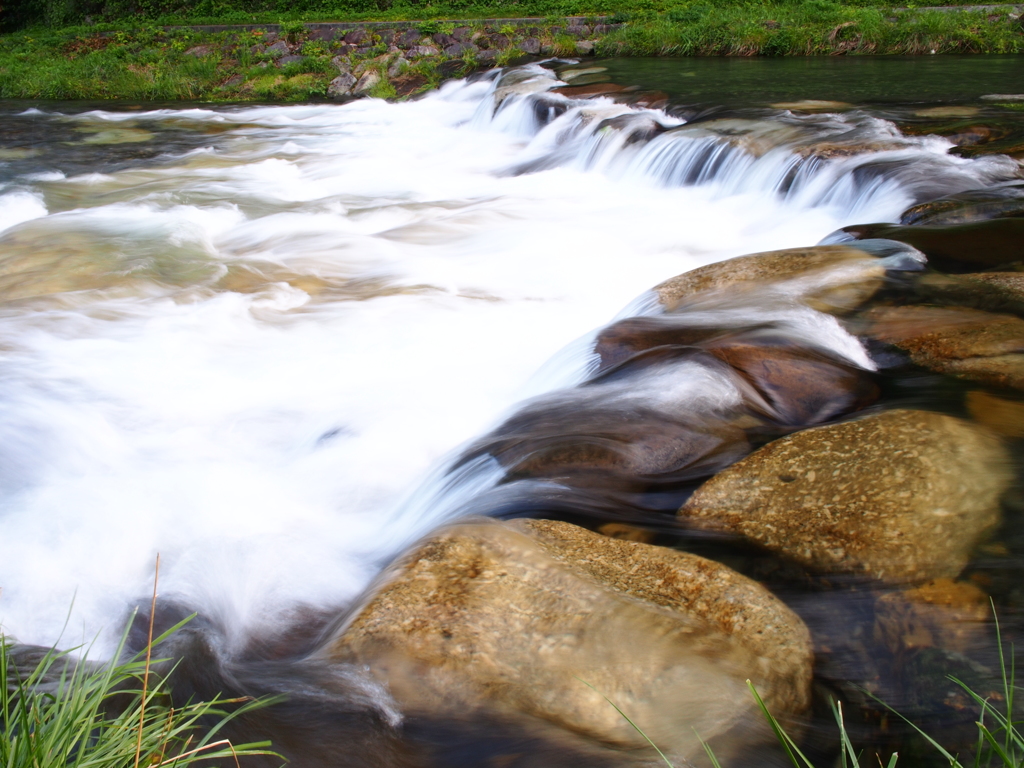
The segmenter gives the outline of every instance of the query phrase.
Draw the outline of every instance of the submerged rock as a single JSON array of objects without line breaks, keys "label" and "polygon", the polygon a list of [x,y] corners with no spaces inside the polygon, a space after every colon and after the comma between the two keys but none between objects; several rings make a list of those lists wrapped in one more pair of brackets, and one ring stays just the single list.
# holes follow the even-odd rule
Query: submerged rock
[{"label": "submerged rock", "polygon": [[707,481],[678,512],[693,527],[736,534],[817,571],[858,574],[893,582],[914,582],[959,575],[975,546],[999,521],[999,499],[1010,483],[1009,458],[999,439],[986,429],[956,418],[926,411],[892,410],[853,421],[810,429],[776,440]]},{"label": "submerged rock", "polygon": [[931,265],[948,272],[973,272],[981,268],[999,267],[1024,260],[1024,218],[999,218],[991,220],[960,224],[903,226],[888,224],[868,224],[845,227],[842,231],[860,240],[881,238],[903,242],[923,252]]},{"label": "submerged rock", "polygon": [[899,307],[876,307],[866,313],[864,335],[892,345],[908,354],[912,362],[924,368],[994,385],[1024,389],[1024,319],[1012,315],[998,314],[960,307],[903,306]]},{"label": "submerged rock", "polygon": [[876,640],[884,644],[892,653],[897,654],[907,649],[934,647],[961,653],[970,653],[981,647],[988,632],[987,622],[991,617],[988,596],[974,584],[946,579],[938,579],[914,588],[886,593],[876,600],[874,633]]},{"label": "submerged rock", "polygon": [[813,305],[823,304],[831,308],[852,308],[866,301],[881,287],[886,269],[881,260],[858,248],[845,245],[824,245],[746,255],[707,265],[667,280],[654,288],[666,310],[674,311],[700,294],[728,290],[733,293],[761,289],[770,286],[788,289],[795,297]]},{"label": "submerged rock", "polygon": [[916,205],[906,210],[900,218],[900,225],[945,225],[969,223],[999,218],[1024,217],[1024,183],[1016,182],[988,188],[959,193],[940,198]]},{"label": "submerged rock", "polygon": [[335,662],[366,664],[382,673],[400,705],[447,710],[487,706],[526,713],[605,743],[631,748],[644,748],[646,743],[608,702],[614,702],[666,751],[686,759],[702,753],[698,735],[727,755],[771,738],[743,681],[751,679],[774,713],[786,717],[808,707],[812,657],[809,633],[799,618],[763,587],[726,567],[691,554],[600,535],[557,521],[522,520],[511,523],[472,522],[440,532],[408,554],[322,652]]}]

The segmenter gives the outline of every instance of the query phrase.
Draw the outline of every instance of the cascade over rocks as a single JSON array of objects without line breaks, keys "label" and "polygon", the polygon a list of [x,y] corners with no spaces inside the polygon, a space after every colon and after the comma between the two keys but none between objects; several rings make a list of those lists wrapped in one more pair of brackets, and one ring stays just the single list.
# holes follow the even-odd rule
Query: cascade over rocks
[{"label": "cascade over rocks", "polygon": [[879,390],[867,371],[837,359],[834,355],[798,344],[783,336],[767,333],[754,333],[732,338],[721,339],[706,345],[709,352],[739,372],[763,398],[766,415],[778,423],[796,426],[806,426],[821,423],[869,405],[879,397]]},{"label": "cascade over rocks", "polygon": [[335,663],[366,664],[383,676],[400,706],[458,710],[486,705],[528,713],[605,743],[634,748],[647,744],[604,697],[626,711],[666,751],[686,760],[703,752],[696,734],[712,743],[721,758],[771,739],[743,681],[751,679],[774,713],[783,717],[802,712],[809,704],[812,655],[808,630],[796,615],[762,586],[722,565],[691,554],[596,534],[565,523],[520,519],[512,523],[466,522],[438,532],[403,558],[320,654]]},{"label": "cascade over rocks", "polygon": [[999,522],[999,499],[1010,483],[1009,457],[999,439],[988,430],[949,416],[925,411],[893,410],[843,423],[811,428],[772,442],[706,482],[679,511],[680,519],[697,528],[735,534],[819,572],[859,574],[892,582],[914,582],[959,575],[977,542]]}]

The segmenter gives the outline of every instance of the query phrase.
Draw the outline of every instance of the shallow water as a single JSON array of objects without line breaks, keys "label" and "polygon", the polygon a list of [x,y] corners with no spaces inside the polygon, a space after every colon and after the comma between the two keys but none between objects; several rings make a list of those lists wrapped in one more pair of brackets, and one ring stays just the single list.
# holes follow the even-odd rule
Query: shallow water
[{"label": "shallow water", "polygon": [[[227,658],[259,635],[287,627],[297,614],[340,611],[403,547],[465,510],[516,516],[523,508],[502,506],[499,466],[486,455],[445,474],[464,446],[501,423],[522,400],[577,384],[594,370],[593,333],[616,317],[643,314],[645,291],[670,276],[739,254],[813,244],[847,224],[896,220],[914,202],[1014,179],[1020,167],[1004,156],[956,157],[943,137],[905,134],[893,123],[950,101],[1010,120],[1018,114],[977,97],[1011,90],[1014,59],[599,61],[617,81],[670,92],[667,110],[531,96],[559,83],[552,69],[527,69],[527,84],[494,111],[494,76],[454,83],[414,103],[104,110],[76,104],[6,105],[0,119],[0,416],[6,437],[0,449],[0,624],[23,643],[95,644],[95,654],[108,654],[126,615],[151,589],[155,556],[161,554],[160,591],[219,625]],[[774,323],[864,369],[873,365],[858,341],[822,313],[751,310],[740,305],[706,318],[705,323]],[[739,396],[697,365],[688,376],[674,372],[672,398],[697,413],[727,406]],[[601,384],[593,396],[651,404],[667,394],[655,372],[645,390]],[[823,98],[854,103],[840,111],[768,108],[774,102]],[[813,596],[800,592],[809,621],[845,629]],[[943,387],[894,381],[896,397],[936,399]],[[727,107],[729,111],[697,117],[693,104]],[[836,661],[839,678],[864,660]],[[842,619],[856,630],[857,597]],[[756,571],[733,550],[720,555]],[[814,154],[824,143],[843,152]],[[658,135],[636,139],[652,123]]]}]

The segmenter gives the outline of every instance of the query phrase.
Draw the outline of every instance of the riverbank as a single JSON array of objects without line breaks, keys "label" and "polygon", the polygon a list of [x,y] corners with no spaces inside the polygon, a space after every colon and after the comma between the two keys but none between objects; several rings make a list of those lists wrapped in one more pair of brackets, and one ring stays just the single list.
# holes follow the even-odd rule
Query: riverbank
[{"label": "riverbank", "polygon": [[782,56],[884,54],[1024,53],[1024,28],[1017,5],[972,7],[963,9],[891,9],[844,6],[817,0],[790,6],[716,7],[699,4],[662,13],[650,11],[626,15],[532,19],[488,19],[457,21],[391,21],[373,24],[288,22],[270,25],[251,24],[237,27],[162,26],[127,23],[30,30],[0,36],[0,98],[240,101],[307,101],[368,96],[405,99],[436,87],[444,80],[533,57],[642,56]]}]

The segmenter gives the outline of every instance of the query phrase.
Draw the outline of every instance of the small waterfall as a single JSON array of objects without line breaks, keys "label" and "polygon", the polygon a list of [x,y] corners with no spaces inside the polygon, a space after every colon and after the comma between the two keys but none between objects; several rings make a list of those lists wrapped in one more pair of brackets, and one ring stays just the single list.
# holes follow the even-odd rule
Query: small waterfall
[{"label": "small waterfall", "polygon": [[[469,124],[477,128],[490,128],[528,140],[523,155],[507,172],[521,174],[562,167],[606,174],[614,180],[647,182],[666,187],[711,186],[717,196],[772,195],[801,208],[830,207],[843,216],[879,221],[889,214],[894,198],[904,207],[943,195],[991,185],[1017,177],[1017,166],[1011,159],[997,155],[968,161],[947,153],[952,144],[940,137],[904,137],[892,123],[857,110],[841,114],[802,114],[780,111],[749,117],[709,117],[688,121],[657,109],[634,108],[604,96],[576,99],[551,91],[565,85],[551,70],[537,64],[492,74],[489,86]],[[484,90],[474,82],[473,94]]]}]

